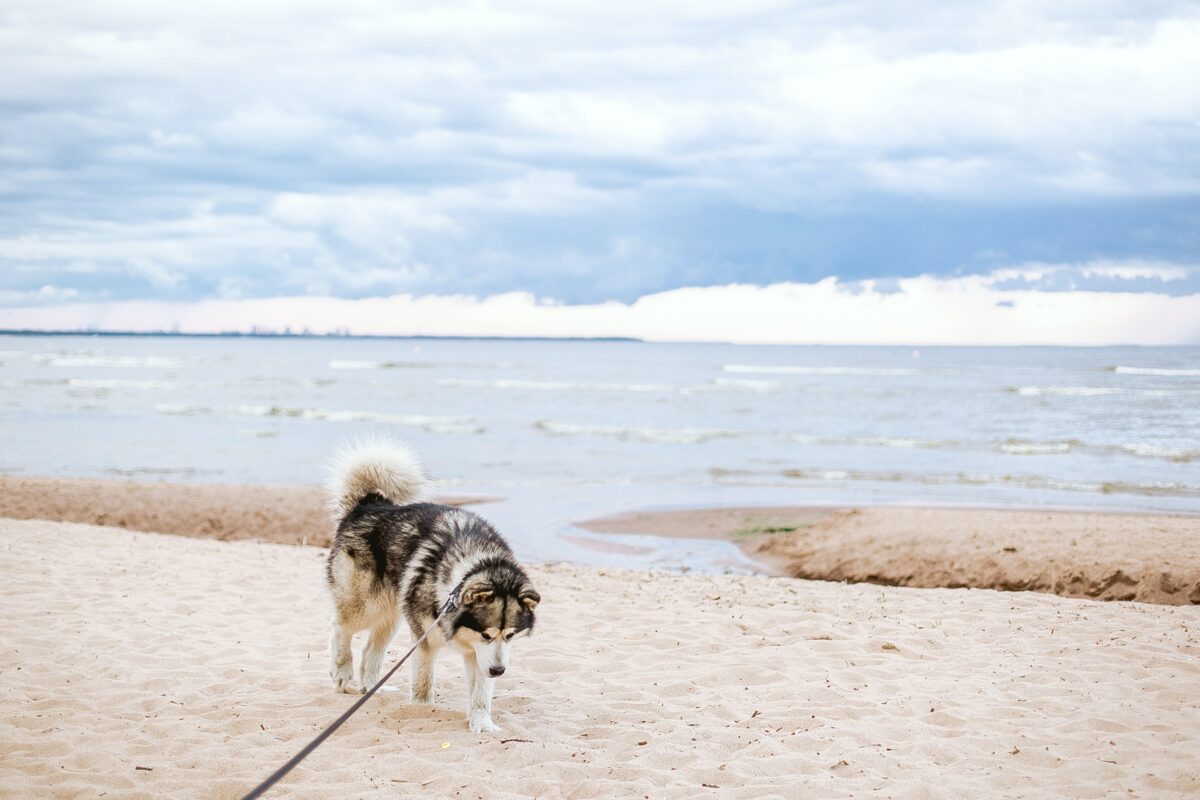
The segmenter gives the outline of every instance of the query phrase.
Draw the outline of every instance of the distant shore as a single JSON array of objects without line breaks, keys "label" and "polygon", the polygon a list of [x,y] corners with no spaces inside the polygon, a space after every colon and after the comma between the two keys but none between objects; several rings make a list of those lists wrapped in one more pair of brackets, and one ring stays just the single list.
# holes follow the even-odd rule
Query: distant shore
[{"label": "distant shore", "polygon": [[645,340],[636,337],[614,336],[485,336],[481,335],[357,334],[346,332],[331,332],[255,330],[245,331],[165,331],[161,330],[145,331],[120,330],[58,329],[0,329],[0,336],[124,337],[217,338],[314,339],[446,341],[504,341],[523,342],[527,341],[614,342],[641,342]]}]

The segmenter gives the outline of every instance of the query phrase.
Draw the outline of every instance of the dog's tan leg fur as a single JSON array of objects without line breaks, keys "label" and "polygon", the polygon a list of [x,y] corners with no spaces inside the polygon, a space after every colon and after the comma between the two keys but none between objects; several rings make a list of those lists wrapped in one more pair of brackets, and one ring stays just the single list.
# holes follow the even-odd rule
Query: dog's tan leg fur
[{"label": "dog's tan leg fur", "polygon": [[395,616],[388,616],[381,619],[376,619],[372,627],[368,641],[363,651],[361,663],[360,690],[364,692],[372,686],[379,680],[381,669],[388,645],[396,632],[397,622]]},{"label": "dog's tan leg fur", "polygon": [[353,676],[353,656],[351,646],[353,631],[341,624],[340,620],[335,620],[331,636],[330,645],[331,660],[330,667],[330,674],[338,691],[349,693],[355,691]]},{"label": "dog's tan leg fur", "polygon": [[433,702],[433,689],[435,674],[436,652],[432,646],[426,642],[420,645],[414,654],[411,669],[410,701],[414,703],[425,704]]}]

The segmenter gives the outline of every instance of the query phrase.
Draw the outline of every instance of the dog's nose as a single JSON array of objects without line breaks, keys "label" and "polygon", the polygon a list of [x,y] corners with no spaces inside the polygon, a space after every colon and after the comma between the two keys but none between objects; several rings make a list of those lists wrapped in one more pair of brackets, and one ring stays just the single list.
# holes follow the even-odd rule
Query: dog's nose
[{"label": "dog's nose", "polygon": [[505,670],[505,667],[499,666],[494,666],[489,668],[489,672],[490,676],[494,677],[498,677],[504,674]]}]

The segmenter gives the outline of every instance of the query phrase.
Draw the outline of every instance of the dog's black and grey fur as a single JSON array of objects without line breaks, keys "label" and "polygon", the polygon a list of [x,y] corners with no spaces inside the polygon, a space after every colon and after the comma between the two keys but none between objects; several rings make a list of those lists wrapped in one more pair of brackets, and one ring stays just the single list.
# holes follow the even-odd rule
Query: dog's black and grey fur
[{"label": "dog's black and grey fur", "polygon": [[[491,720],[491,700],[496,678],[507,670],[511,641],[532,631],[539,596],[502,536],[477,514],[458,508],[413,501],[420,492],[425,478],[409,448],[394,442],[376,441],[357,444],[337,457],[330,485],[331,505],[339,523],[328,561],[327,575],[335,610],[331,650],[331,677],[342,692],[364,691],[378,680],[386,649],[403,618],[416,638],[430,626],[449,595],[461,582],[463,587],[459,609],[443,618],[413,656],[411,695],[414,702],[431,702],[435,655],[446,644],[454,644],[464,658],[469,689],[468,724],[474,732],[499,730]],[[354,632],[370,631],[356,676],[350,644]]]}]

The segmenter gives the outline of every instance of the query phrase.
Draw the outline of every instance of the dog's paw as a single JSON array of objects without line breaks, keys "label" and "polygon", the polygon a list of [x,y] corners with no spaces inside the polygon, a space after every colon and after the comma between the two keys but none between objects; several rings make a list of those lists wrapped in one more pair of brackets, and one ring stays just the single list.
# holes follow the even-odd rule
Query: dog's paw
[{"label": "dog's paw", "polygon": [[348,670],[331,670],[331,676],[337,691],[350,694],[358,692],[359,690],[353,679],[352,673]]},{"label": "dog's paw", "polygon": [[482,715],[472,715],[469,719],[469,729],[474,733],[495,733],[501,731],[501,728],[494,723],[488,716]]}]

